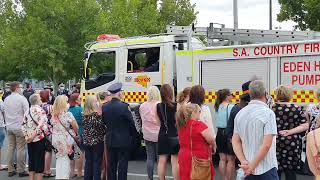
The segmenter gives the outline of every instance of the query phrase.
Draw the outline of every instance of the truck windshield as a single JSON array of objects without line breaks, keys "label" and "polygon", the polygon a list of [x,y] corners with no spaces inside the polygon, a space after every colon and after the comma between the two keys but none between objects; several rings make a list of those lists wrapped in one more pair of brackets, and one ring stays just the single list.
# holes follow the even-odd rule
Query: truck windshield
[{"label": "truck windshield", "polygon": [[110,82],[114,80],[115,78],[115,72],[116,66],[115,68],[116,60],[116,55],[115,51],[111,51],[107,52],[102,52],[92,53],[89,58],[87,65],[86,74],[86,81],[85,86],[86,90],[89,90],[100,86]]}]

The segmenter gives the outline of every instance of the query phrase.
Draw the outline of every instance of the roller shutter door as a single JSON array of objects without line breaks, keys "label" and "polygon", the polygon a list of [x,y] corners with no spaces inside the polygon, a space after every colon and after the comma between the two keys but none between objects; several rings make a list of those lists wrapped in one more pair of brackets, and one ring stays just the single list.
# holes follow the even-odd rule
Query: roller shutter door
[{"label": "roller shutter door", "polygon": [[245,82],[249,80],[255,75],[262,79],[265,82],[267,90],[269,88],[268,75],[268,60],[265,58],[260,58],[258,59],[252,59],[230,60],[220,60],[202,61],[200,66],[201,72],[201,82],[203,87],[207,90],[216,90],[220,89],[227,88],[233,91],[237,90],[241,90],[241,85]]}]

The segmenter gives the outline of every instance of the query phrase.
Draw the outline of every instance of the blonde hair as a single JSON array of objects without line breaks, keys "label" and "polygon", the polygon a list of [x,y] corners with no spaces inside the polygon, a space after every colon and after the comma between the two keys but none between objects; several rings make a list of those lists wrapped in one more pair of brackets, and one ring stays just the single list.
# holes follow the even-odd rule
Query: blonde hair
[{"label": "blonde hair", "polygon": [[100,92],[98,93],[96,98],[99,103],[99,104],[101,107],[104,102],[106,97],[111,96],[111,93],[108,91],[103,91],[105,92]]},{"label": "blonde hair", "polygon": [[107,96],[111,96],[111,93],[109,91],[105,91],[103,92],[99,92],[97,95],[97,100],[102,101],[104,101]]},{"label": "blonde hair", "polygon": [[148,102],[157,101],[161,101],[161,95],[159,90],[156,86],[152,86],[148,88],[147,95],[147,100]]},{"label": "blonde hair", "polygon": [[87,96],[85,101],[84,108],[84,114],[87,115],[95,111],[97,106],[96,104],[97,100],[96,96]]},{"label": "blonde hair", "polygon": [[178,129],[185,127],[188,121],[191,117],[193,112],[194,112],[200,109],[200,106],[196,104],[190,103],[189,104],[183,105],[181,106],[176,114],[176,125]]},{"label": "blonde hair", "polygon": [[288,102],[292,99],[293,93],[293,91],[291,87],[283,85],[281,85],[277,88],[276,92],[276,96],[278,101],[287,102]]},{"label": "blonde hair", "polygon": [[55,100],[55,101],[53,105],[53,115],[56,116],[57,116],[62,113],[67,111],[68,97],[64,95],[59,95]]}]

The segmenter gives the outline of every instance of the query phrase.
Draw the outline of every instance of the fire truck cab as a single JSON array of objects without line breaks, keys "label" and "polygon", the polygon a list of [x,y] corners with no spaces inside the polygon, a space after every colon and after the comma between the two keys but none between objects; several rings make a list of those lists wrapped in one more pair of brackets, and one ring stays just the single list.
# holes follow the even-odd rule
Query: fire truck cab
[{"label": "fire truck cab", "polygon": [[[176,64],[176,51],[186,49],[187,41],[186,37],[182,37],[171,35],[161,35],[157,36],[152,36],[138,37],[126,39],[114,39],[111,41],[107,39],[101,39],[101,36],[98,37],[98,41],[86,45],[88,50],[84,62],[84,72],[81,89],[82,96],[84,101],[86,95],[90,94],[91,95],[102,91],[106,91],[109,85],[116,82],[122,82],[125,93],[125,101],[129,103],[140,103],[145,101],[147,88],[151,85],[160,86],[166,83],[176,87],[177,83]],[[200,48],[206,47],[196,38],[192,38],[193,47]]]}]

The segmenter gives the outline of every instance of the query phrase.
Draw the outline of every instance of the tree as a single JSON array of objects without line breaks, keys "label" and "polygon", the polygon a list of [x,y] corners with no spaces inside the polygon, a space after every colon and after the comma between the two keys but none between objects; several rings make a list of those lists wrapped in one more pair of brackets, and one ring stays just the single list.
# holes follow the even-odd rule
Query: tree
[{"label": "tree", "polygon": [[191,5],[190,0],[162,0],[160,10],[160,21],[164,27],[161,28],[165,28],[166,25],[170,25],[185,26],[189,25],[196,20],[196,17],[198,13],[195,9],[196,5],[197,4],[192,4]]},{"label": "tree", "polygon": [[[26,77],[50,81],[56,84],[61,81],[73,78],[78,78],[82,75],[80,69],[82,65],[81,61],[85,49],[83,46],[85,43],[94,39],[106,29],[105,14],[102,10],[100,5],[94,0],[71,0],[67,1],[47,0],[38,1],[36,0],[21,1],[22,11],[18,13],[14,13],[15,21],[7,23],[7,31],[2,34],[5,37],[3,46],[0,50],[1,54],[1,62],[4,63],[3,69],[11,66],[20,73],[12,73],[1,70],[6,75],[6,79],[10,80],[17,77],[9,78],[13,74],[22,78]],[[10,12],[12,8],[10,0],[5,2],[8,4],[5,12]],[[10,19],[6,13],[1,14],[2,19]]]},{"label": "tree", "polygon": [[100,2],[105,4],[109,4],[106,9],[107,17],[108,28],[108,32],[119,34],[123,37],[151,34],[164,33],[166,29],[166,25],[190,25],[196,18],[197,13],[195,10],[195,4],[191,4],[189,0],[164,0],[160,1],[154,0],[109,0],[103,1],[101,0]]},{"label": "tree", "polygon": [[316,31],[320,31],[320,16],[318,15],[320,10],[320,0],[279,0],[279,1],[281,8],[280,12],[277,17],[278,21],[283,22],[281,21],[291,20],[297,23],[296,29],[306,30],[308,29]]},{"label": "tree", "polygon": [[169,24],[176,25],[189,25],[196,19],[195,4],[191,5],[190,0],[164,0],[160,3],[156,0],[49,0],[15,0],[15,4],[10,0],[0,0],[0,80],[14,80],[27,78],[31,78],[50,81],[56,83],[74,78],[79,79],[82,75],[81,71],[83,55],[85,51],[84,44],[91,41],[95,40],[98,35],[108,33],[118,34],[124,37],[160,33],[165,31],[165,25]]}]

